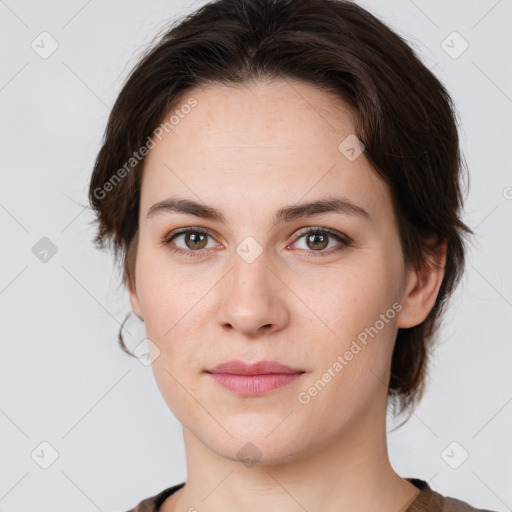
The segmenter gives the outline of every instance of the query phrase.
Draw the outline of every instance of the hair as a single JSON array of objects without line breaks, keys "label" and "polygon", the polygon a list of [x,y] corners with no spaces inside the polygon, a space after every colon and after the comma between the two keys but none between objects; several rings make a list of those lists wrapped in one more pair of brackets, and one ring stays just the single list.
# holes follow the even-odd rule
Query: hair
[{"label": "hair", "polygon": [[[366,149],[364,153],[374,170],[388,184],[397,220],[405,268],[421,269],[428,261],[435,265],[434,252],[443,241],[447,244],[444,275],[434,306],[422,324],[398,330],[392,357],[388,397],[398,413],[415,408],[424,391],[428,363],[444,309],[464,271],[466,235],[475,233],[459,219],[463,201],[460,181],[462,168],[466,165],[459,148],[456,110],[446,88],[421,61],[404,39],[363,8],[348,0],[217,0],[205,4],[194,12],[172,23],[142,55],[127,79],[111,111],[90,182],[89,200],[99,226],[93,243],[102,250],[108,241],[122,267],[122,283],[134,291],[142,165],[152,136],[176,103],[195,87],[210,85],[242,86],[260,79],[288,79],[299,80],[336,95],[343,102],[353,108],[355,133]],[[122,337],[121,327],[118,343],[128,353]]]}]

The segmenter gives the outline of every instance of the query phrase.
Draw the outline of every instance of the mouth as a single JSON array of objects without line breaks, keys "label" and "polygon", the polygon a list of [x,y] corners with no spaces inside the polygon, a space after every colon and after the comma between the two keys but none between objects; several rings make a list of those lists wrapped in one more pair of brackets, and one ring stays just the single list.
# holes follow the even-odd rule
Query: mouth
[{"label": "mouth", "polygon": [[247,363],[237,360],[232,360],[220,364],[211,369],[205,371],[215,382],[224,388],[241,395],[262,395],[291,384],[305,373],[305,370],[294,368],[280,363],[276,361],[261,361],[254,363]]}]

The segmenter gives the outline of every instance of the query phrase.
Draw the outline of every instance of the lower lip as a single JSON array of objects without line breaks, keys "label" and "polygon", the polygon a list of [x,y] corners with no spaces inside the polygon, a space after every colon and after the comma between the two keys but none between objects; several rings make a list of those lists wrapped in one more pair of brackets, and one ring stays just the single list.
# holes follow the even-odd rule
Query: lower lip
[{"label": "lower lip", "polygon": [[242,395],[260,395],[265,394],[274,390],[288,385],[300,377],[303,373],[285,374],[242,375],[213,373],[208,374],[220,385],[229,390]]}]

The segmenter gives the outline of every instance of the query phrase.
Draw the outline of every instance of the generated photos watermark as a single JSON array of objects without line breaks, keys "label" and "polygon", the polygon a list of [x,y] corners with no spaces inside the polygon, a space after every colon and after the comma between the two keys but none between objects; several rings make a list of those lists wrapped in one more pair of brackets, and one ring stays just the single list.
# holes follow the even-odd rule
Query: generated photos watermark
[{"label": "generated photos watermark", "polygon": [[395,302],[384,314],[381,314],[379,319],[371,326],[366,328],[357,335],[357,340],[352,340],[350,347],[342,355],[338,355],[335,361],[315,383],[306,390],[299,392],[297,396],[298,402],[303,405],[306,405],[325,388],[328,383],[342,371],[344,367],[348,365],[363,349],[368,343],[368,337],[374,338],[397,313],[401,311],[403,307],[399,302]]}]

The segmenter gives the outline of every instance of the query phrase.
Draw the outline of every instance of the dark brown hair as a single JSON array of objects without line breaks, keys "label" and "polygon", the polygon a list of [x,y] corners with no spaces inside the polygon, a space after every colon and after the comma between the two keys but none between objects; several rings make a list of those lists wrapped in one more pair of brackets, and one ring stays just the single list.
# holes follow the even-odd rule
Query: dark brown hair
[{"label": "dark brown hair", "polygon": [[[465,261],[465,235],[474,234],[459,218],[463,201],[460,185],[461,171],[465,164],[459,148],[456,111],[446,89],[402,38],[366,10],[352,2],[343,0],[215,0],[172,24],[142,56],[125,83],[112,109],[90,183],[89,200],[97,216],[98,230],[94,243],[104,249],[106,239],[113,245],[116,259],[122,258],[123,284],[133,289],[138,235],[138,217],[143,157],[151,136],[173,106],[192,88],[206,84],[240,85],[262,78],[300,80],[335,94],[355,110],[355,133],[365,146],[365,156],[389,187],[398,224],[402,250],[407,268],[419,269],[432,259],[437,243],[447,241],[445,273],[435,305],[421,325],[398,331],[392,361],[388,395],[399,413],[415,407],[423,393],[429,358],[445,305],[463,273]],[[127,351],[120,332],[119,339],[122,348]]]}]

